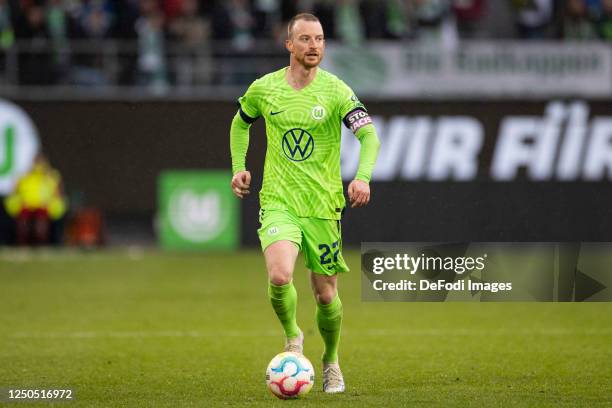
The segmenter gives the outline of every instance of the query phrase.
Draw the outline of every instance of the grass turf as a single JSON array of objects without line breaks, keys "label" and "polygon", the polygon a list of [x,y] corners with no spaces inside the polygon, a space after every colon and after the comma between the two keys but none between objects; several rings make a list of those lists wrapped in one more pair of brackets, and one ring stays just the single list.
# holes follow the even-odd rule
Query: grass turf
[{"label": "grass turf", "polygon": [[18,252],[6,250],[0,254],[0,388],[74,388],[76,399],[70,406],[189,406],[297,404],[319,406],[323,403],[338,406],[610,406],[612,402],[612,304],[494,303],[365,303],[360,301],[359,253],[347,252],[346,259],[353,272],[341,278],[341,292],[345,313],[340,356],[347,386],[346,394],[330,396],[320,391],[320,356],[323,346],[314,322],[314,305],[301,259],[294,275],[299,295],[299,323],[306,334],[305,354],[314,363],[318,376],[314,390],[300,402],[276,400],[264,387],[264,370],[269,360],[283,347],[281,329],[268,302],[263,259],[258,251],[222,254],[186,254],[130,251],[74,252]]}]

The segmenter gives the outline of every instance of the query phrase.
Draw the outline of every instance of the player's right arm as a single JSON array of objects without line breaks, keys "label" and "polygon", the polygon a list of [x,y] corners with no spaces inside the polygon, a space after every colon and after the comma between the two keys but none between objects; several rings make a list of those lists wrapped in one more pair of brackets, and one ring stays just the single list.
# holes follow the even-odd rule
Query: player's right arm
[{"label": "player's right arm", "polygon": [[249,190],[251,178],[250,172],[246,170],[246,155],[248,150],[249,140],[249,130],[252,123],[256,121],[260,114],[258,103],[257,80],[249,88],[245,95],[238,99],[239,108],[231,123],[230,134],[230,149],[232,161],[232,168],[233,176],[231,184],[232,190],[237,197],[242,198],[251,192]]}]

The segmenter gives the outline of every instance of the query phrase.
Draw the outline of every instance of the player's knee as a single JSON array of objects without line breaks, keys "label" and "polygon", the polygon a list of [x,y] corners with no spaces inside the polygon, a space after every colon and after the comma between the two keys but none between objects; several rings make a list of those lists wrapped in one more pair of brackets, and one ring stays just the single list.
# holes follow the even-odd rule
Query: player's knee
[{"label": "player's knee", "polygon": [[335,289],[331,288],[327,288],[325,289],[317,292],[315,295],[317,303],[322,304],[324,305],[329,304],[333,301],[337,294]]},{"label": "player's knee", "polygon": [[277,286],[281,286],[290,283],[292,278],[292,274],[290,270],[284,267],[280,266],[271,266],[268,271],[269,279],[271,283]]}]

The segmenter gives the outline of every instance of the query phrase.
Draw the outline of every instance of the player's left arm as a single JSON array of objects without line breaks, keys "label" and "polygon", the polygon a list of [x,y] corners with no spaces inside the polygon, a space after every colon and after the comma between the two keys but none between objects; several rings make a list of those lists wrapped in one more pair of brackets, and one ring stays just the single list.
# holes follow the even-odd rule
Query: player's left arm
[{"label": "player's left arm", "polygon": [[380,142],[375,129],[374,125],[370,123],[358,129],[355,134],[361,144],[360,153],[359,166],[354,180],[349,184],[348,189],[349,199],[353,208],[367,205],[370,200],[370,189],[369,184],[379,151],[380,146]]},{"label": "player's left arm", "polygon": [[359,166],[355,177],[348,187],[348,194],[350,203],[352,208],[366,206],[370,200],[370,188],[369,184],[378,154],[380,146],[380,142],[370,116],[362,103],[356,97],[350,88],[343,83],[340,94],[344,94],[341,101],[341,116],[344,123],[353,133],[359,141],[361,146],[360,153]]}]

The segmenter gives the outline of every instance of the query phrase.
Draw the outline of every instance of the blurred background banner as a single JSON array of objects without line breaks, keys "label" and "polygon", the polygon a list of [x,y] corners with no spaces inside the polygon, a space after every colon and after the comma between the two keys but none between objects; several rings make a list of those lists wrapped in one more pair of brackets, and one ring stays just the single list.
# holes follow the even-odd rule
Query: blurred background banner
[{"label": "blurred background banner", "polygon": [[[612,241],[612,190],[608,187],[612,173],[612,112],[609,100],[572,98],[535,100],[422,100],[388,101],[364,98],[363,102],[373,116],[382,144],[372,183],[373,198],[365,218],[351,209],[346,212],[344,230],[347,245],[363,241],[451,240],[466,241]],[[15,102],[35,123],[41,134],[41,145],[63,177],[73,205],[95,206],[104,214],[108,225],[109,243],[156,242],[153,220],[156,211],[158,175],[167,169],[186,170],[217,170],[230,168],[229,125],[236,110],[235,102],[186,100],[106,101],[19,100]],[[247,165],[253,174],[253,192],[259,191],[266,148],[264,122],[258,120],[252,127]],[[240,245],[257,246],[258,210],[257,193],[242,201]],[[357,166],[359,144],[353,135],[344,129],[341,157],[343,177],[347,182],[352,178]],[[230,193],[229,183],[222,186]]]},{"label": "blurred background banner", "polygon": [[328,47],[323,66],[351,84],[354,90],[362,97],[395,98],[469,97],[490,97],[502,94],[506,97],[523,98],[533,98],[572,94],[585,97],[612,95],[612,50],[606,44],[596,44],[545,42],[530,43],[511,41],[467,41],[456,44],[421,43],[408,46],[402,44],[373,41],[357,47],[334,45]]},{"label": "blurred background banner", "polygon": [[[479,180],[502,181],[598,181],[609,180],[612,174],[612,115],[607,102],[578,100],[565,101],[559,100],[533,103],[528,100],[511,101],[411,103],[407,102],[369,103],[382,144],[379,160],[373,174],[373,181],[443,181],[448,180],[466,182]],[[343,179],[350,180],[358,168],[359,142],[344,128],[342,156]]]},{"label": "blurred background banner", "polygon": [[612,243],[527,243],[420,243],[408,242],[382,243],[364,242],[361,247],[362,299],[366,301],[479,301],[483,302],[494,301],[582,302],[586,301],[605,302],[612,301],[612,274],[609,270],[612,250]]},{"label": "blurred background banner", "polygon": [[0,99],[0,196],[6,196],[12,192],[19,177],[29,169],[33,162],[39,147],[39,140],[37,130],[30,117],[18,106],[8,101]]},{"label": "blurred background banner", "polygon": [[239,226],[238,209],[239,205],[228,187],[231,181],[231,172],[213,171],[164,171],[159,178],[159,219],[160,223],[159,236],[161,247],[168,249],[221,249],[230,250],[237,249],[239,242]]}]

